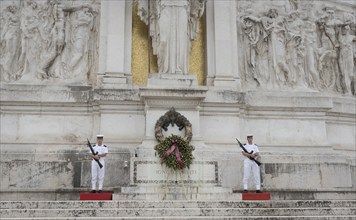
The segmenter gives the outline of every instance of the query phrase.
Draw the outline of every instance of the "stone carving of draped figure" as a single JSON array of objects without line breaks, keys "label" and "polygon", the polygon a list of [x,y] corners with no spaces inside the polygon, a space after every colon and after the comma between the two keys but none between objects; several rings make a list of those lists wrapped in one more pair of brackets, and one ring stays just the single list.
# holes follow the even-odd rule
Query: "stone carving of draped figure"
[{"label": "stone carving of draped figure", "polygon": [[252,15],[252,10],[246,10],[247,14],[241,17],[241,21],[243,30],[246,37],[247,42],[245,42],[246,48],[245,47],[246,67],[246,73],[245,80],[249,81],[254,80],[257,84],[257,86],[266,87],[269,80],[269,76],[268,65],[267,53],[268,49],[268,45],[266,39],[263,37],[266,35],[262,28],[258,18]]},{"label": "stone carving of draped figure", "polygon": [[90,44],[95,45],[95,41],[91,41],[92,32],[94,28],[94,19],[97,13],[91,5],[87,4],[81,5],[64,5],[63,10],[66,15],[66,35],[65,40],[66,46],[63,51],[63,52],[54,64],[51,70],[52,74],[59,78],[71,83],[86,83],[88,80],[90,67],[92,63],[90,60],[90,50],[91,52]]},{"label": "stone carving of draped figure", "polygon": [[339,34],[340,51],[339,56],[339,61],[341,76],[342,83],[341,84],[343,88],[343,92],[347,94],[352,94],[352,91],[351,86],[352,82],[355,83],[354,69],[353,54],[353,47],[352,42],[356,40],[355,36],[351,35],[350,32],[350,25],[347,25],[343,26]]},{"label": "stone carving of draped figure", "polygon": [[0,66],[1,80],[8,82],[16,80],[16,73],[18,70],[18,65],[17,61],[19,57],[20,51],[21,34],[20,27],[19,11],[18,7],[9,4],[3,12],[2,15],[3,24],[1,32],[0,45],[1,52],[0,59]]},{"label": "stone carving of draped figure", "polygon": [[291,76],[290,70],[286,62],[286,39],[287,35],[286,31],[286,21],[284,17],[278,15],[277,9],[270,9],[265,16],[261,18],[262,25],[264,29],[268,34],[270,43],[269,48],[270,46],[270,54],[272,58],[272,65],[274,72],[276,83],[281,86],[287,85],[291,84],[292,77]]},{"label": "stone carving of draped figure", "polygon": [[8,6],[2,6],[1,22],[0,37],[0,45],[1,49],[0,60],[0,77],[4,82],[37,83],[59,82],[87,84],[89,80],[94,80],[95,62],[97,58],[98,40],[95,33],[99,25],[98,19],[94,19],[99,12],[100,1],[96,0],[87,1],[81,0],[68,0],[64,1],[56,0],[23,0],[11,3],[7,2]]},{"label": "stone carving of draped figure", "polygon": [[305,52],[306,58],[305,56],[306,61],[305,65],[306,77],[309,87],[316,89],[320,88],[319,87],[320,80],[319,79],[319,74],[316,68],[317,51],[316,47],[317,43],[316,28],[314,21],[306,20],[305,19],[304,38]]},{"label": "stone carving of draped figure", "polygon": [[350,34],[350,27],[354,22],[354,17],[345,12],[343,21],[335,18],[335,8],[325,7],[323,16],[321,16],[317,22],[321,32],[320,38],[321,46],[321,55],[319,61],[319,66],[321,77],[321,81],[323,88],[346,94],[352,94],[351,85],[354,78],[353,73],[354,69],[353,58],[353,52],[352,43],[355,37]]},{"label": "stone carving of draped figure", "polygon": [[342,22],[334,17],[335,12],[333,8],[326,7],[322,16],[317,20],[317,24],[320,30],[320,35],[319,40],[321,45],[320,49],[319,68],[322,89],[323,88],[329,89],[337,91],[339,90],[337,83],[339,72],[339,68],[337,59],[338,57],[338,52],[339,44],[337,40],[337,28]]},{"label": "stone carving of draped figure", "polygon": [[23,67],[19,74],[21,82],[36,82],[42,80],[52,78],[47,72],[55,59],[62,50],[64,45],[64,23],[62,10],[60,9],[58,1],[54,0],[41,2],[37,2],[32,0],[28,0],[24,2],[21,19],[21,29],[23,34],[21,48],[22,50],[19,62]]},{"label": "stone carving of draped figure", "polygon": [[288,23],[287,28],[288,26],[287,49],[287,61],[290,71],[290,76],[289,81],[293,86],[302,87],[307,87],[305,78],[304,66],[305,48],[304,48],[303,30],[305,25],[303,21],[300,19],[298,11],[291,11],[288,18]]},{"label": "stone carving of draped figure", "polygon": [[138,0],[138,5],[139,9],[138,13],[140,17],[146,24],[150,23],[150,35],[152,38],[153,53],[158,56],[158,65],[159,73],[174,74],[187,74],[189,66],[189,58],[191,45],[191,41],[197,37],[199,19],[202,15],[204,11],[205,0]]},{"label": "stone carving of draped figure", "polygon": [[[253,48],[252,55],[248,55],[248,63],[250,62],[252,66],[252,72],[256,81],[257,70],[260,69],[265,82],[269,82],[267,86],[277,87],[292,86],[296,81],[296,77],[293,76],[287,62],[287,36],[288,38],[287,22],[285,18],[278,15],[277,9],[270,9],[265,15],[266,16],[256,17],[249,15],[244,16],[242,20],[242,26],[245,30],[245,34],[250,40],[249,44],[252,46],[256,45],[257,47]],[[250,29],[252,28],[245,25],[252,22],[259,25],[260,29],[259,33],[260,33],[258,41],[256,38],[257,44],[255,43],[251,41],[251,37]],[[257,52],[262,55],[264,50],[268,52],[268,56],[271,59],[261,59],[256,64],[252,64],[257,60],[254,54]],[[268,60],[268,68],[264,65],[263,61]],[[254,67],[253,66],[254,65],[258,66],[258,68]],[[296,53],[295,59],[297,59],[297,55]],[[300,43],[297,40],[296,43]],[[262,57],[256,56],[260,58]]]}]

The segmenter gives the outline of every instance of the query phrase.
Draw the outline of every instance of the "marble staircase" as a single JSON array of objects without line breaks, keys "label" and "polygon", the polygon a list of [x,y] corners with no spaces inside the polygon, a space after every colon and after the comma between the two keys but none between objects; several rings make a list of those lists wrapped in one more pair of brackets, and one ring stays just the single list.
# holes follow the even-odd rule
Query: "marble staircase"
[{"label": "marble staircase", "polygon": [[245,201],[229,200],[159,200],[155,201],[133,200],[103,201],[0,201],[0,216],[2,220],[11,219],[49,219],[95,219],[99,220],[112,219],[135,219],[139,220],[148,219],[336,219],[356,219],[356,200],[281,200],[259,201]]}]

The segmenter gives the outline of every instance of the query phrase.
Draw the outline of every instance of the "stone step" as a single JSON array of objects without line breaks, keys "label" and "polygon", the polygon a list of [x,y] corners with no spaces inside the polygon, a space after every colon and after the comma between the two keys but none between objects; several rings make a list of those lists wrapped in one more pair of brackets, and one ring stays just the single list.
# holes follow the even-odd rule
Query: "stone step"
[{"label": "stone step", "polygon": [[176,185],[174,186],[170,185],[166,186],[162,185],[158,185],[156,186],[146,186],[144,187],[140,186],[136,186],[122,187],[120,193],[115,193],[113,196],[113,200],[129,200],[133,199],[140,200],[219,200],[223,199],[232,200],[242,200],[242,195],[239,193],[232,193],[232,188],[225,188],[217,186],[192,186]]},{"label": "stone step", "polygon": [[121,193],[128,194],[136,193],[134,194],[143,193],[165,193],[163,192],[172,193],[185,193],[183,192],[190,193],[213,193],[211,192],[218,193],[231,193],[234,191],[230,188],[226,188],[215,186],[205,187],[207,186],[186,186],[182,185],[176,186],[170,186],[164,187],[166,186],[159,185],[157,186],[149,186],[141,187],[139,186],[121,187]]},{"label": "stone step", "polygon": [[129,194],[121,193],[113,194],[113,200],[208,200],[212,201],[219,200],[230,200],[241,201],[242,199],[242,194],[238,193],[218,193],[212,192],[214,193],[136,193],[138,194],[132,193],[127,193]]},{"label": "stone step", "polygon": [[302,190],[267,190],[269,191],[271,195],[271,199],[276,200],[354,200],[356,197],[356,191],[352,190],[329,190],[323,189],[325,190],[314,190],[310,191]]},{"label": "stone step", "polygon": [[3,218],[10,218],[15,216],[20,218],[31,217],[91,217],[113,217],[117,216],[124,217],[135,217],[140,216],[145,217],[168,216],[244,216],[268,216],[272,215],[279,216],[319,216],[323,215],[328,216],[339,215],[356,216],[356,208],[352,207],[346,208],[147,208],[143,209],[139,208],[123,208],[107,209],[103,208],[89,209],[14,209],[0,209],[0,216]]},{"label": "stone step", "polygon": [[[88,189],[63,189],[59,190],[21,190],[23,191],[5,190],[0,191],[0,200],[5,201],[59,201],[78,200],[80,193],[87,192]],[[267,190],[271,195],[271,200],[354,200],[356,197],[356,191],[352,190],[314,190],[310,191],[302,190]],[[225,193],[222,199],[229,200],[241,200],[239,193],[230,193],[224,192],[225,188],[219,187],[222,189],[215,189],[218,190],[222,190],[222,192],[217,193],[206,191],[203,193],[205,189],[199,192],[204,196],[197,196],[196,193],[186,199],[205,200],[221,200],[217,194]],[[142,200],[150,200],[151,198],[154,200],[162,200],[162,193],[157,197],[150,195],[155,193],[149,193],[148,197],[140,194],[148,194],[139,192],[130,194],[128,190],[127,193],[122,193],[120,188],[111,188],[105,190],[110,190],[115,192],[115,194],[120,194],[116,198],[117,201],[122,199],[127,200],[137,199]],[[172,196],[171,198],[165,198],[168,199],[176,199]],[[186,197],[182,197],[179,199],[184,199]]]},{"label": "stone step", "polygon": [[142,209],[147,208],[221,208],[287,208],[320,208],[349,207],[351,208],[356,207],[356,200],[284,200],[279,201],[274,200],[266,201],[231,201],[227,200],[217,201],[193,201],[189,200],[183,201],[158,200],[154,201],[128,200],[124,201],[0,201],[0,210],[3,209],[93,209],[98,207],[107,209],[124,208],[138,208]]},{"label": "stone step", "polygon": [[[167,216],[161,216],[159,217],[68,217],[64,218],[60,217],[48,217],[40,218],[42,217],[30,218],[0,218],[3,220],[65,220],[63,219],[70,220],[114,220],[112,219],[119,220],[203,220],[236,220],[236,217],[229,216],[181,216],[177,217]],[[345,216],[335,216],[253,216],[245,217],[239,216],[238,219],[241,220],[248,220],[252,219],[265,220],[323,220],[354,220],[356,217],[355,215]]]}]

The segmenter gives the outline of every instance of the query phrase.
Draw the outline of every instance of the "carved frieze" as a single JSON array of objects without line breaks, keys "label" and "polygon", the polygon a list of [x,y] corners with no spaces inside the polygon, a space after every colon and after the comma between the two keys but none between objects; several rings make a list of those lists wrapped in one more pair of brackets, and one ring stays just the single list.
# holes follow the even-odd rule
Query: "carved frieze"
[{"label": "carved frieze", "polygon": [[242,77],[244,88],[250,88],[300,90],[308,91],[309,89],[342,94],[355,95],[355,66],[354,49],[356,40],[354,12],[356,7],[355,2],[347,5],[333,3],[329,1],[317,1],[281,0],[279,1],[238,1],[237,12],[237,19],[240,33],[238,36],[244,50],[242,50],[244,60],[242,64],[244,69]]},{"label": "carved frieze", "polygon": [[0,9],[1,13],[1,35],[0,40],[1,44],[0,69],[1,81],[8,82],[18,82],[27,84],[57,82],[73,84],[86,84],[92,80],[97,64],[98,36],[100,5],[100,0],[80,1],[82,0],[67,0],[63,1],[53,0],[49,1],[35,0],[25,0],[23,1],[2,1]]}]

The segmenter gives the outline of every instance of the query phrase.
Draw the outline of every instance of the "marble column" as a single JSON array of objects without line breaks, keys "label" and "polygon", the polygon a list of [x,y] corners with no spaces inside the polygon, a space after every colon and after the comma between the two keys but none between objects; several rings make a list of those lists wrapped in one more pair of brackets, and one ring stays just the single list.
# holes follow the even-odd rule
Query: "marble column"
[{"label": "marble column", "polygon": [[208,61],[207,72],[207,84],[216,87],[227,87],[234,90],[240,90],[240,75],[238,71],[237,54],[238,54],[237,47],[236,11],[236,1],[207,1],[207,57]]},{"label": "marble column", "polygon": [[131,79],[131,56],[132,14],[132,1],[120,1],[109,0],[101,2],[100,38],[99,65],[98,81],[101,82],[104,87],[115,87],[124,84],[130,83]]}]

